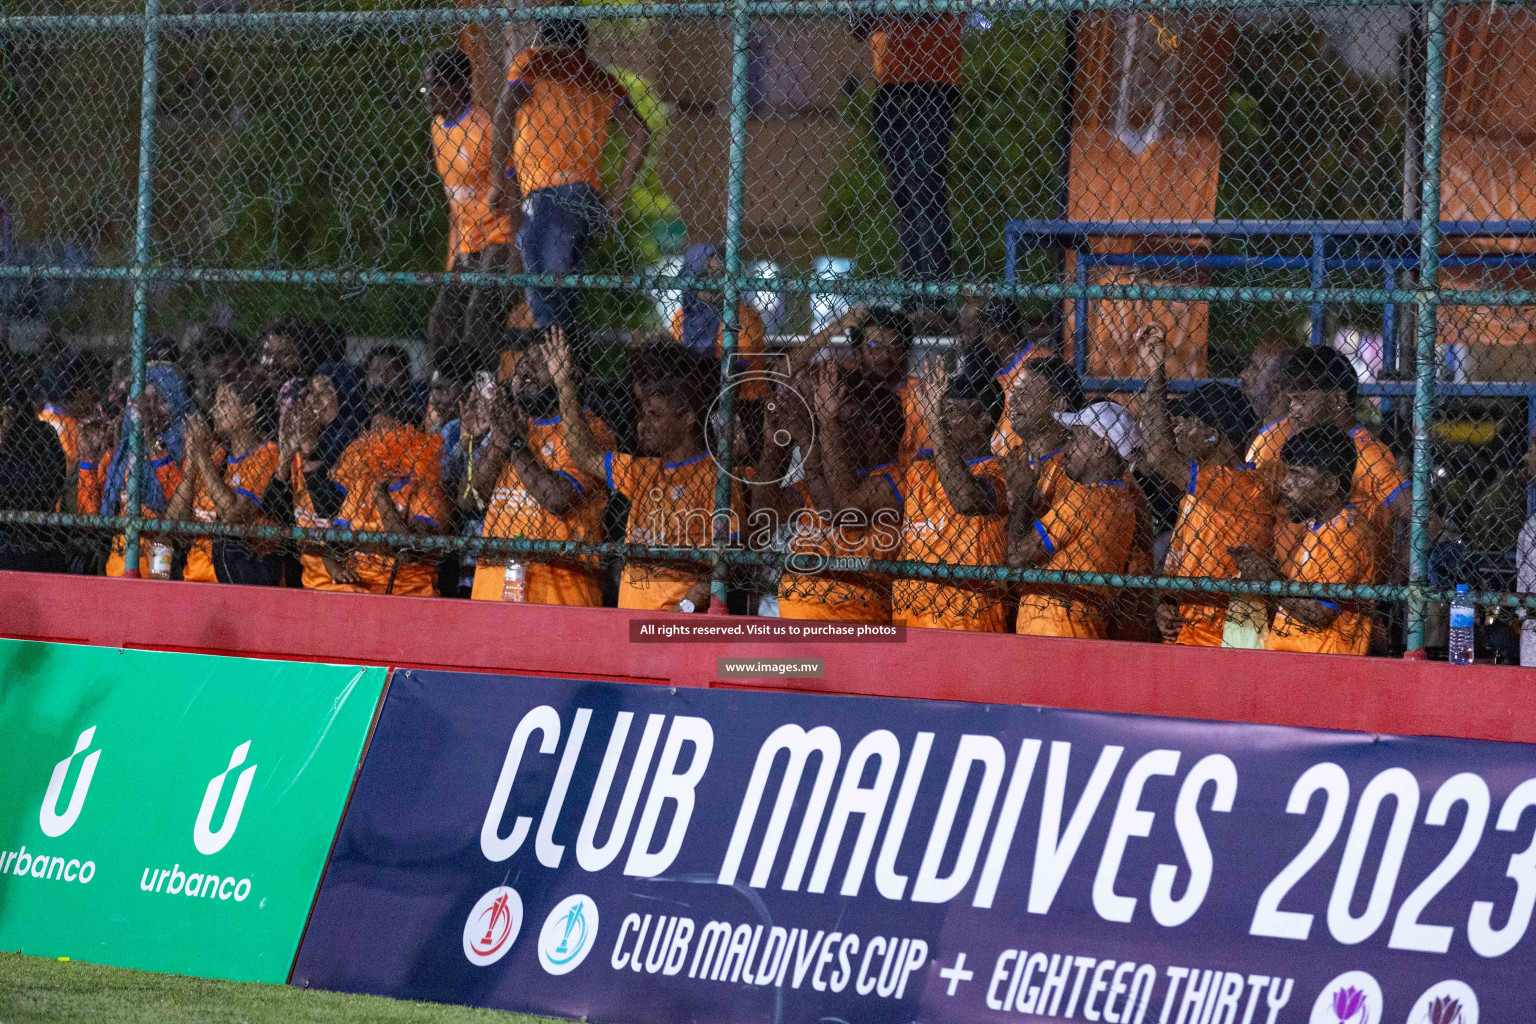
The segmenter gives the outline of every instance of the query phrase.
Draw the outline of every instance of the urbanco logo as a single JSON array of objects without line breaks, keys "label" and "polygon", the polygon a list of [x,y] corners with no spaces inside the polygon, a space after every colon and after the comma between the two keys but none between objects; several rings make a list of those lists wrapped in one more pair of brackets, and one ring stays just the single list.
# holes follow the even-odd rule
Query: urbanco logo
[{"label": "urbanco logo", "polygon": [[499,886],[485,893],[476,903],[467,917],[463,933],[463,948],[466,958],[476,966],[488,966],[498,961],[510,950],[520,930],[524,914],[520,895],[511,887]]},{"label": "urbanco logo", "polygon": [[584,960],[594,945],[598,929],[599,915],[594,901],[586,894],[575,894],[560,901],[547,917],[538,939],[538,954],[541,967],[551,975],[564,975],[576,969]]},{"label": "urbanco logo", "polygon": [[225,771],[210,779],[194,828],[194,840],[197,850],[204,855],[211,855],[220,851],[234,835],[257,767],[254,763],[242,772],[238,778],[222,824],[217,832],[211,831],[212,818],[220,797],[226,777],[244,762],[252,743],[248,740],[235,748]]},{"label": "urbanco logo", "polygon": [[71,754],[57,763],[53,771],[39,815],[39,824],[44,834],[52,839],[62,836],[74,825],[82,810],[101,752],[97,750],[90,753],[84,760],[66,809],[62,815],[57,813],[58,802],[71,763],[75,757],[91,746],[96,728],[92,726],[80,733]]}]

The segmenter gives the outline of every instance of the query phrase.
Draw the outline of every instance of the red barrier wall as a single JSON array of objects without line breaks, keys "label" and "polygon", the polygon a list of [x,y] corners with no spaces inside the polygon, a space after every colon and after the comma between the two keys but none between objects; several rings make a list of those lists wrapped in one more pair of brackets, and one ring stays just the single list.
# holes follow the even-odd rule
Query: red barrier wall
[{"label": "red barrier wall", "polygon": [[1343,657],[1179,648],[1167,646],[909,630],[904,644],[629,643],[628,624],[634,613],[608,609],[576,609],[0,572],[0,636],[153,649],[650,682],[686,686],[740,685],[716,681],[716,658],[749,655],[825,658],[825,679],[788,681],[773,688],[842,694],[937,698],[1393,733],[1536,742],[1536,670]]}]

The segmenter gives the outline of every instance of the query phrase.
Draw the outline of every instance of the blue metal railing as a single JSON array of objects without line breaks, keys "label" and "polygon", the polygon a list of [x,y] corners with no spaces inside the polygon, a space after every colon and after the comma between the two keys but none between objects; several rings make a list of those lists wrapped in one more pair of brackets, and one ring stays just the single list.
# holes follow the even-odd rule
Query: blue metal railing
[{"label": "blue metal railing", "polygon": [[[1332,272],[1379,271],[1384,291],[1394,291],[1399,271],[1417,271],[1421,265],[1418,249],[1422,232],[1420,221],[1404,220],[1274,221],[1269,220],[1135,221],[1011,220],[1005,227],[1005,283],[1017,287],[1019,253],[1028,247],[1073,254],[1074,285],[1088,288],[1092,266],[1180,269],[1310,270],[1310,288],[1323,290]],[[1230,239],[1259,238],[1304,239],[1303,250],[1290,255],[1250,255],[1207,252],[1094,253],[1090,245],[1093,238],[1162,239],[1177,243],[1210,243]],[[1524,220],[1440,221],[1441,238],[1536,238],[1536,221]],[[1519,266],[1536,267],[1536,251],[1439,256],[1438,266],[1488,268]],[[1078,373],[1087,376],[1088,298],[1074,299],[1073,354]],[[1387,302],[1382,311],[1383,363],[1389,367],[1397,366],[1397,307]],[[1311,342],[1319,346],[1324,340],[1324,303],[1311,303]],[[1340,240],[1353,240],[1356,248],[1374,248],[1372,255],[1336,255]],[[1414,393],[1383,386],[1365,393],[1386,396]],[[1441,385],[1440,392],[1449,395],[1469,385]],[[1481,386],[1465,394],[1489,395]]]}]

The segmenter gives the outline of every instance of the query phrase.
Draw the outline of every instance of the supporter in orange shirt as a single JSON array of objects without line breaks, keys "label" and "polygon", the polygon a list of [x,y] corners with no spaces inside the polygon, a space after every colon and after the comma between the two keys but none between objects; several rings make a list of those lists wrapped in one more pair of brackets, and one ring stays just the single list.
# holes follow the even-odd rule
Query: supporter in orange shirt
[{"label": "supporter in orange shirt", "polygon": [[[496,115],[492,166],[513,169],[523,198],[523,222],[516,238],[526,273],[563,275],[580,272],[590,243],[606,222],[617,225],[621,219],[623,203],[645,159],[652,138],[648,127],[633,109],[621,84],[587,54],[588,27],[579,19],[557,18],[541,23],[536,45],[519,54],[511,66]],[[569,289],[528,288],[528,301],[538,326],[574,326],[574,295]],[[603,197],[599,161],[614,121],[628,141],[624,161],[611,193]],[[498,203],[505,184],[490,197],[493,206]]]},{"label": "supporter in orange shirt", "polygon": [[[918,452],[904,474],[901,490],[904,514],[902,560],[969,566],[1004,566],[1007,554],[1008,493],[1001,460],[988,451],[990,436],[1004,405],[1001,389],[986,368],[973,362],[956,373],[953,383],[942,359],[934,359],[916,395],[921,407],[933,411],[928,427],[935,447]],[[900,578],[893,583],[892,619],[910,626],[996,632],[1006,631],[1007,584],[988,581],[935,581]]]},{"label": "supporter in orange shirt", "polygon": [[894,390],[901,402],[904,424],[897,462],[903,473],[917,452],[931,447],[928,425],[928,414],[919,401],[920,377],[908,372],[911,351],[914,339],[914,329],[910,318],[898,310],[885,307],[854,309],[844,320],[853,367],[872,375]]},{"label": "supporter in orange shirt", "polygon": [[[1355,406],[1358,396],[1358,376],[1347,358],[1329,347],[1300,347],[1286,362],[1284,381],[1289,400],[1289,414],[1265,427],[1250,445],[1247,458],[1277,486],[1282,472],[1281,450],[1289,438],[1304,429],[1329,424],[1347,433],[1355,445],[1358,457],[1350,499],[1366,514],[1380,518],[1378,526],[1389,531],[1410,512],[1410,484],[1398,469],[1396,456],[1356,419]],[[1384,509],[1387,514],[1381,517],[1374,509]]]},{"label": "supporter in orange shirt", "polygon": [[[471,457],[469,478],[485,506],[484,537],[591,543],[602,541],[602,518],[608,494],[601,477],[582,472],[571,458],[562,427],[558,395],[549,372],[546,348],[541,342],[524,349],[508,381],[500,385],[489,403],[490,441],[482,458]],[[471,598],[478,600],[521,601],[526,603],[597,607],[602,605],[600,566],[596,558],[515,555],[508,557],[485,555],[478,558]],[[603,450],[611,450],[615,443],[611,431],[600,419],[583,409],[586,427]]]},{"label": "supporter in orange shirt", "polygon": [[839,320],[790,351],[790,375],[795,378],[839,331],[845,331],[853,367],[882,381],[897,394],[901,404],[904,424],[897,460],[898,467],[903,473],[917,451],[931,448],[927,414],[918,398],[920,378],[908,370],[914,335],[912,320],[899,310],[886,307],[855,307]]},{"label": "supporter in orange shirt", "polygon": [[[1014,386],[1008,405],[1010,449],[1003,453],[1010,468],[1016,465],[1033,472],[1044,497],[1049,501],[1049,488],[1054,472],[1050,467],[1058,467],[1070,435],[1057,416],[1079,410],[1088,403],[1075,370],[1069,363],[1053,355],[1029,359],[1014,375]],[[997,435],[993,434],[993,450],[997,453]]]},{"label": "supporter in orange shirt", "polygon": [[106,474],[118,425],[102,405],[98,405],[80,420],[80,455],[77,492],[77,512],[84,515],[102,514],[102,497]]},{"label": "supporter in orange shirt", "polygon": [[[1233,555],[1244,578],[1349,585],[1377,583],[1375,560],[1378,549],[1377,522],[1350,501],[1351,487],[1356,478],[1359,457],[1355,441],[1336,426],[1320,425],[1296,432],[1282,447],[1281,496],[1292,517],[1302,525],[1303,536],[1292,550],[1271,556],[1246,547],[1234,548]],[[1371,632],[1370,602],[1313,598],[1280,598],[1265,643],[1265,649],[1355,655],[1367,654]]]},{"label": "supporter in orange shirt", "polygon": [[[345,496],[334,525],[360,532],[433,535],[443,532],[449,509],[441,478],[442,437],[422,431],[416,424],[421,412],[408,386],[395,385],[369,391],[370,418],[367,430],[347,447],[329,474],[344,490]],[[429,551],[363,543],[341,560],[332,555],[325,566],[337,590],[409,596],[437,596],[438,561]]]},{"label": "supporter in orange shirt", "polygon": [[[437,52],[425,67],[421,92],[432,118],[432,143],[435,168],[443,183],[449,210],[448,270],[470,273],[506,273],[514,269],[510,261],[514,226],[504,198],[497,209],[490,204],[499,173],[492,159],[493,128],[491,115],[473,103],[470,55],[456,48]],[[506,288],[451,284],[440,291],[429,319],[428,339],[437,348],[462,346],[472,351],[489,353],[502,337],[508,312]]]},{"label": "supporter in orange shirt", "polygon": [[[311,380],[322,364],[343,362],[346,358],[347,337],[344,329],[333,323],[285,315],[266,325],[259,335],[260,342],[257,369],[260,378],[270,387],[278,389],[294,379]],[[215,353],[215,366],[229,358],[235,358],[237,364],[214,379],[215,385],[240,368],[244,361],[236,351]],[[211,391],[207,406],[213,405]]]},{"label": "supporter in orange shirt", "polygon": [[[101,452],[82,452],[81,420],[93,412],[99,397],[97,383],[105,378],[108,368],[100,359],[82,351],[61,355],[44,370],[35,390],[35,416],[55,431],[66,459],[65,477],[68,482],[57,511],[67,513],[82,512],[92,514],[81,505],[81,500],[100,488],[89,479],[98,473],[95,456]],[[93,463],[89,469],[82,470],[82,460]]]},{"label": "supporter in orange shirt", "polygon": [[[576,391],[573,361],[563,333],[555,330],[547,344],[550,372],[558,390],[562,431],[572,463],[587,477],[601,477],[610,489],[626,496],[630,502],[626,539],[632,545],[707,548],[739,537],[744,493],[734,480],[729,513],[717,514],[715,505],[717,466],[705,443],[705,410],[712,394],[700,394],[699,381],[715,378],[649,375],[642,380],[636,432],[643,457],[604,449],[592,434]],[[624,568],[617,601],[620,608],[653,611],[703,612],[710,603],[711,573],[694,563],[658,563],[630,558]]]},{"label": "supporter in orange shirt", "polygon": [[[856,17],[849,26],[857,37],[870,39],[876,89],[871,118],[875,143],[896,208],[903,280],[920,282],[946,281],[950,275],[951,228],[948,208],[947,161],[963,79],[962,15],[893,14]],[[943,305],[943,299],[925,298],[910,305],[931,308]]]},{"label": "supporter in orange shirt", "polygon": [[961,311],[961,333],[968,346],[978,345],[986,351],[996,366],[994,375],[1002,389],[1005,401],[1004,411],[992,436],[991,446],[994,455],[1005,455],[1020,443],[1010,422],[1014,390],[1029,360],[1047,352],[1028,337],[1029,326],[1017,302],[1010,299],[993,299],[984,303],[972,298]]},{"label": "supporter in orange shirt", "polygon": [[[271,438],[276,434],[276,395],[248,376],[229,378],[218,386],[212,410],[212,432],[201,416],[190,417],[187,425],[183,476],[170,503],[169,519],[183,521],[193,517],[201,523],[271,524],[260,515],[264,495],[279,463],[278,445]],[[238,538],[202,537],[192,544],[182,576],[185,581],[275,586],[282,583],[282,564],[272,545]],[[216,454],[215,432],[222,442]]]},{"label": "supporter in orange shirt", "polygon": [[[781,618],[832,621],[887,622],[891,619],[891,586],[886,577],[836,569],[832,558],[895,560],[901,547],[902,501],[895,460],[900,437],[901,410],[898,399],[882,379],[861,370],[845,371],[833,364],[823,364],[815,382],[813,402],[818,430],[812,430],[811,410],[785,388],[769,399],[770,415],[766,418],[764,450],[752,491],[758,509],[770,503],[777,521],[789,523],[789,556],[778,586],[779,614]],[[774,486],[789,473],[789,445],[771,443],[782,430],[803,452],[802,477],[787,487]]]},{"label": "supporter in orange shirt", "polygon": [[[129,483],[134,461],[129,449],[129,426],[135,415],[141,424],[145,447],[144,458],[149,471],[140,474],[140,514],[147,519],[163,518],[182,477],[181,459],[183,452],[184,422],[189,406],[181,376],[167,364],[152,364],[146,368],[144,389],[136,406],[130,407],[124,417],[117,447],[108,464],[102,482],[102,514],[127,516]],[[138,573],[145,578],[169,578],[172,557],[169,540],[151,540],[147,530],[140,540]],[[126,536],[115,535],[104,573],[111,578],[126,574]]]},{"label": "supporter in orange shirt", "polygon": [[[1069,439],[1057,468],[1048,472],[1048,487],[1027,486],[1027,474],[1014,471],[1014,517],[1013,539],[1010,563],[1018,567],[1035,566],[1048,570],[1114,574],[1127,572],[1135,544],[1138,508],[1137,486],[1128,480],[1128,463],[1140,439],[1130,412],[1115,402],[1097,402],[1075,412],[1054,414],[1059,423],[1069,430]],[[1016,633],[1027,635],[1103,639],[1109,635],[1108,609],[1112,596],[1105,588],[1065,584],[1026,585],[1017,614]]]},{"label": "supporter in orange shirt", "polygon": [[[274,521],[309,529],[333,528],[346,494],[329,474],[366,425],[370,415],[357,376],[346,363],[324,363],[307,383],[285,390],[279,427],[279,462],[263,500],[263,511]],[[306,541],[299,545],[300,581],[304,589],[351,590],[354,586],[335,578],[351,579],[354,574],[345,567],[346,556],[335,556],[325,543]]]},{"label": "supporter in orange shirt", "polygon": [[1260,340],[1239,375],[1241,389],[1265,428],[1286,416],[1289,412],[1290,395],[1285,378],[1285,368],[1290,356],[1301,347],[1298,342],[1284,335],[1271,335]]},{"label": "supporter in orange shirt", "polygon": [[[724,325],[721,313],[724,300],[723,292],[700,290],[684,293],[680,309],[674,314],[671,324],[672,336],[683,346],[700,355],[712,355],[717,362],[722,353]],[[737,357],[732,372],[741,375],[763,370],[762,356],[765,346],[765,326],[756,309],[743,296],[738,305]],[[716,245],[692,245],[684,256],[684,274],[693,277],[722,278],[725,273],[725,263]],[[760,401],[767,393],[767,380],[760,377],[749,377],[735,389],[738,396],[749,401]]]},{"label": "supporter in orange shirt", "polygon": [[[1240,459],[1239,450],[1253,429],[1253,411],[1240,389],[1210,382],[1169,402],[1167,398],[1167,343],[1160,325],[1138,333],[1146,390],[1138,402],[1145,447],[1139,462],[1143,470],[1184,491],[1163,570],[1167,576],[1230,579],[1239,575],[1230,548],[1242,546],[1266,552],[1273,546],[1276,497],[1264,476]],[[1165,641],[1193,646],[1222,647],[1228,600],[1222,593],[1183,592],[1177,600],[1156,605],[1157,628]]]}]

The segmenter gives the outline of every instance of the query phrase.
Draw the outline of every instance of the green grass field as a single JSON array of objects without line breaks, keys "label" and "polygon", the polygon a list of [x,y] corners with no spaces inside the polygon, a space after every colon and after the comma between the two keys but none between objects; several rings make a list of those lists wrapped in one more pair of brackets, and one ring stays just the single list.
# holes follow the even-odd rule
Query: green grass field
[{"label": "green grass field", "polygon": [[0,1024],[226,1024],[292,1024],[299,1021],[320,1024],[538,1024],[556,1024],[543,1018],[487,1010],[295,989],[289,986],[215,981],[0,953]]}]

